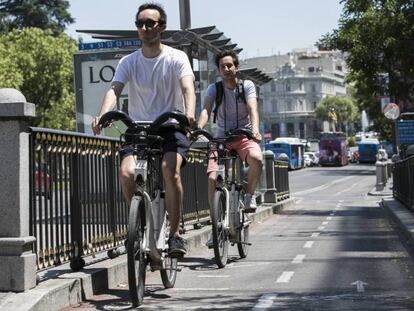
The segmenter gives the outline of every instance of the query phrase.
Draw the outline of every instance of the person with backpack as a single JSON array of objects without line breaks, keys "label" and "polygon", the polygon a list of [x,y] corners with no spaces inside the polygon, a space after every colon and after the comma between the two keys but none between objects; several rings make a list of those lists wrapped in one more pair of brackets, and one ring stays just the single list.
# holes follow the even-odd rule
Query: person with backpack
[{"label": "person with backpack", "polygon": [[[256,96],[256,88],[253,82],[249,80],[242,80],[238,78],[237,74],[239,70],[239,61],[238,57],[234,51],[222,51],[216,55],[215,62],[222,80],[208,86],[204,100],[204,106],[197,123],[198,128],[204,128],[212,112],[214,115],[214,121],[217,125],[216,130],[215,137],[225,137],[225,133],[230,130],[244,127],[252,130],[254,137],[254,141],[242,136],[231,142],[226,148],[237,151],[241,160],[246,162],[249,166],[247,177],[248,184],[247,191],[244,202],[244,212],[255,212],[257,207],[254,193],[262,170],[263,161],[262,152],[259,145],[261,138],[259,131],[259,119]],[[210,207],[212,203],[216,184],[217,162],[210,158],[207,170],[208,180],[208,195]]]}]

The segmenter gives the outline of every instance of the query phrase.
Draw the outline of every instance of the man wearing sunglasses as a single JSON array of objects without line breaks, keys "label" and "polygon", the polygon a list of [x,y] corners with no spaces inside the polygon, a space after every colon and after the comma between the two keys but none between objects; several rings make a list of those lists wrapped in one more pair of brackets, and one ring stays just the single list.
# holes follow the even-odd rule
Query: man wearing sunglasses
[{"label": "man wearing sunglasses", "polygon": [[[95,134],[99,134],[101,130],[98,124],[100,116],[115,107],[117,99],[128,82],[129,94],[128,112],[132,119],[139,121],[152,121],[166,111],[179,110],[185,113],[191,125],[194,123],[195,104],[194,75],[187,56],[184,52],[165,45],[161,43],[161,35],[166,29],[166,14],[161,5],[153,3],[145,3],[139,7],[135,22],[138,32],[138,36],[142,43],[142,48],[122,58],[118,65],[111,85],[104,97],[99,114],[92,120],[92,127]],[[185,241],[179,235],[179,224],[183,201],[183,190],[180,175],[181,167],[185,164],[189,147],[188,141],[185,134],[173,128],[165,132],[163,146],[162,170],[165,188],[165,203],[169,215],[170,227],[169,252],[171,256],[180,257],[186,253]],[[131,200],[135,189],[134,176],[135,161],[130,146],[123,146],[121,153],[121,164],[120,175],[124,197],[129,204]]]}]

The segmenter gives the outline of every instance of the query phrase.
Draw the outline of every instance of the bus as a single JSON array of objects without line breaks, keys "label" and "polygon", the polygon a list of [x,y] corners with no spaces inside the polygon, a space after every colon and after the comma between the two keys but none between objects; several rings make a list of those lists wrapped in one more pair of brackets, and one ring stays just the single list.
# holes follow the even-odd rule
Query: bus
[{"label": "bus", "polygon": [[345,133],[341,132],[322,132],[320,136],[319,147],[319,164],[322,166],[334,165],[339,166],[343,166],[348,165],[348,142]]},{"label": "bus", "polygon": [[376,156],[380,147],[379,140],[375,138],[367,138],[362,140],[358,143],[359,163],[375,163],[376,161]]},{"label": "bus", "polygon": [[265,150],[269,150],[273,152],[275,156],[275,159],[279,159],[280,154],[286,154],[288,158],[289,165],[289,169],[293,170],[294,169],[298,169],[304,167],[304,146],[302,142],[298,138],[286,137],[279,137],[274,140],[269,142],[270,143],[265,144]]}]

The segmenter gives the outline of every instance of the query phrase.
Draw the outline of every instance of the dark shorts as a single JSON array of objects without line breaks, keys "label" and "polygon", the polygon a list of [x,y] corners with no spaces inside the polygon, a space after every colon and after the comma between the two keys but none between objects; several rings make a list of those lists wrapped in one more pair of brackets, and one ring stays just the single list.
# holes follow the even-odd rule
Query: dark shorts
[{"label": "dark shorts", "polygon": [[[183,167],[186,163],[188,158],[189,144],[188,140],[185,134],[181,131],[175,129],[169,128],[164,129],[166,130],[162,130],[158,133],[164,139],[161,146],[162,153],[163,155],[169,152],[177,153],[181,155],[183,159]],[[127,142],[122,145],[120,153],[121,161],[127,156],[134,154],[134,148],[132,143]]]}]

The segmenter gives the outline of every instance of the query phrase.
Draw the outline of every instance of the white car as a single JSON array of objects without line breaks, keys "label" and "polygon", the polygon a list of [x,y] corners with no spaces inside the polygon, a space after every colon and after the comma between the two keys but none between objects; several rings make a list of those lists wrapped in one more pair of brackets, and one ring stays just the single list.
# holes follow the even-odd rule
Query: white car
[{"label": "white car", "polygon": [[309,155],[308,154],[304,154],[304,166],[307,167],[311,166],[312,165],[312,161]]},{"label": "white car", "polygon": [[309,156],[309,157],[311,161],[311,166],[317,166],[319,164],[319,160],[318,153],[316,152],[305,152],[304,154]]}]

